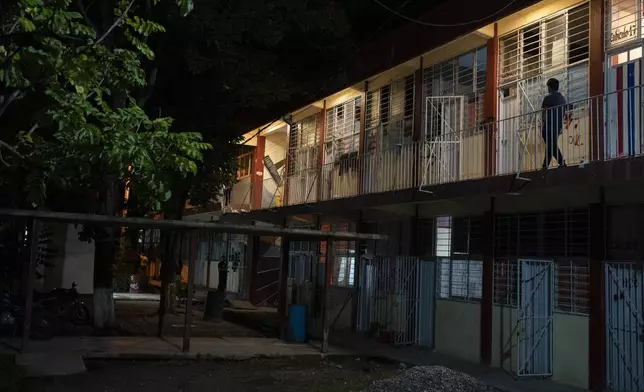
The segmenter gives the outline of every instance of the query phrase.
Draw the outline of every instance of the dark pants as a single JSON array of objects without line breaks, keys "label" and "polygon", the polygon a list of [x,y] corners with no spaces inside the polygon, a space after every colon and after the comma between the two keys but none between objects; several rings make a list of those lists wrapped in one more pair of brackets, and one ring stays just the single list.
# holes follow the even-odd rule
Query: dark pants
[{"label": "dark pants", "polygon": [[227,188],[225,189],[224,190],[224,205],[226,206],[230,204],[230,203],[232,188]]},{"label": "dark pants", "polygon": [[559,166],[565,166],[565,162],[561,151],[558,146],[559,132],[542,131],[542,137],[546,146],[545,150],[546,150],[542,168],[546,170],[549,166],[552,158],[555,157]]}]

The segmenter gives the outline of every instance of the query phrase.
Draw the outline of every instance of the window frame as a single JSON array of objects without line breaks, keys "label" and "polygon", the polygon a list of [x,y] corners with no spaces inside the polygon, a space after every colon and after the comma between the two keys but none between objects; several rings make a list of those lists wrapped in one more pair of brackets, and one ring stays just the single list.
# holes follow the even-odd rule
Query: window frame
[{"label": "window frame", "polygon": [[[252,173],[253,162],[253,158],[254,152],[249,152],[244,154],[238,155],[237,160],[236,180],[240,180],[251,177]],[[240,175],[242,167],[247,166],[247,174],[243,175]],[[243,164],[243,160],[245,160],[248,159],[247,165]]]}]

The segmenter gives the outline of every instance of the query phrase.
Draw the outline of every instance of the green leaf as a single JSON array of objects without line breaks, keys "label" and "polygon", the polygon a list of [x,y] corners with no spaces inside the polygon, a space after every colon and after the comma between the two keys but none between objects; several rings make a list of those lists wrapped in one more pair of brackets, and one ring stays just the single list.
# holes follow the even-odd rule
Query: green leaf
[{"label": "green leaf", "polygon": [[176,0],[178,7],[179,5],[181,16],[185,17],[186,16],[193,10],[194,6],[194,4],[193,0]]},{"label": "green leaf", "polygon": [[36,30],[36,27],[34,23],[30,20],[20,16],[19,21],[23,28],[25,32],[32,32]]}]

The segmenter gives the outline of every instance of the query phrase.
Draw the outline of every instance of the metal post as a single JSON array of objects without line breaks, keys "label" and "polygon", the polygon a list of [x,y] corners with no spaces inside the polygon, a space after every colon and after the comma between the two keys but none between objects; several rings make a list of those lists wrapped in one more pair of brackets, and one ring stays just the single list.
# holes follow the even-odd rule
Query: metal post
[{"label": "metal post", "polygon": [[289,262],[290,248],[290,240],[286,237],[281,237],[281,262],[279,278],[279,286],[278,314],[279,314],[281,329],[280,327],[281,336],[284,340],[286,337],[287,312],[288,288]]},{"label": "metal post", "polygon": [[26,284],[26,294],[25,307],[21,345],[21,352],[27,351],[30,333],[30,327],[32,315],[33,295],[33,291],[35,276],[35,272],[37,265],[38,243],[38,239],[41,227],[41,223],[38,219],[34,219],[32,226],[30,250],[28,268],[26,273],[27,277]]},{"label": "metal post", "polygon": [[590,227],[590,244],[589,291],[590,295],[589,328],[589,389],[593,391],[606,391],[606,300],[605,295],[606,285],[605,280],[606,240],[607,212],[606,208],[605,189],[600,187],[599,202],[591,204],[589,209]]},{"label": "metal post", "polygon": [[328,354],[328,344],[330,320],[330,314],[329,310],[331,301],[331,296],[330,283],[333,276],[333,244],[331,238],[327,238],[325,265],[324,294],[323,319],[323,331],[322,354]]},{"label": "metal post", "polygon": [[217,234],[215,233],[209,233],[208,236],[208,243],[207,260],[206,289],[209,290],[210,288],[211,269],[213,240],[213,237]]},{"label": "metal post", "polygon": [[190,240],[188,275],[186,309],[184,326],[183,347],[183,352],[186,353],[190,352],[190,331],[192,323],[192,307],[195,269],[196,247],[197,232],[189,232]]}]

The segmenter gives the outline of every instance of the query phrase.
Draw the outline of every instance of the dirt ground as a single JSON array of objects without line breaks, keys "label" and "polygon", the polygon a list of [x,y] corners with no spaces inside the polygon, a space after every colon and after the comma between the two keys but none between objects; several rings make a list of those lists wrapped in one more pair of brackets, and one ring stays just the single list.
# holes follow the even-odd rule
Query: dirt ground
[{"label": "dirt ground", "polygon": [[[115,326],[105,334],[112,336],[156,336],[158,327],[158,302],[148,301],[115,301]],[[193,311],[193,319],[191,331],[191,336],[196,337],[270,337],[268,331],[263,331],[259,328],[255,329],[227,321],[213,322],[203,321],[203,312],[200,306],[194,306]],[[182,337],[184,329],[185,307],[178,307],[175,314],[167,314],[165,322],[165,336],[172,337]],[[93,335],[95,330],[90,326],[76,326],[68,323],[58,327],[57,336],[72,336]]]},{"label": "dirt ground", "polygon": [[391,377],[399,371],[398,364],[353,357],[334,357],[329,359],[328,363],[321,363],[320,358],[315,356],[292,358],[255,359],[247,361],[223,362],[130,362],[120,361],[116,362],[98,361],[87,362],[88,373],[83,375],[27,380],[27,392],[223,392],[227,391],[244,392],[256,391],[275,392],[299,392],[303,391],[320,392],[337,392],[360,391],[377,380]]},{"label": "dirt ground", "polygon": [[[157,302],[142,302],[128,301],[126,302],[117,302],[115,306],[116,325],[114,329],[116,334],[123,336],[156,336],[158,327]],[[193,309],[193,317],[191,331],[191,337],[266,337],[259,331],[226,321],[214,322],[207,322],[203,320],[203,312],[199,306]],[[174,337],[179,337],[183,336],[185,317],[185,307],[178,307],[175,314],[166,315],[165,326],[165,336]]]}]

